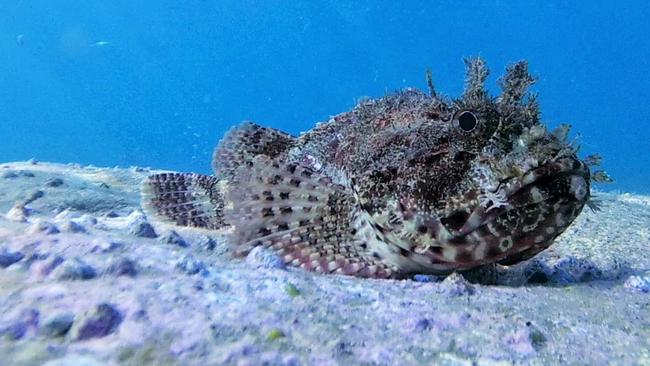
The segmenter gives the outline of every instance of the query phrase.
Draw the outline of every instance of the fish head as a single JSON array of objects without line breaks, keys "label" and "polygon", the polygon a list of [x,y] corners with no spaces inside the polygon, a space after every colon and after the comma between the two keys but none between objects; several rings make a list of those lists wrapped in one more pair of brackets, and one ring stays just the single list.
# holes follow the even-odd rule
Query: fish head
[{"label": "fish head", "polygon": [[577,157],[577,147],[567,139],[568,127],[564,125],[550,132],[541,122],[536,97],[526,91],[535,80],[529,75],[525,61],[508,67],[500,82],[502,93],[497,98],[490,97],[484,88],[484,82],[488,74],[487,68],[481,59],[466,60],[467,70],[466,88],[461,98],[450,100],[438,96],[432,88],[430,97],[417,92],[405,92],[386,109],[393,116],[388,127],[376,125],[366,145],[371,166],[357,181],[356,189],[362,205],[371,215],[390,241],[434,268],[452,270],[469,268],[492,262],[514,263],[526,259],[544,249],[571,224],[590,198],[590,168],[588,163]]}]

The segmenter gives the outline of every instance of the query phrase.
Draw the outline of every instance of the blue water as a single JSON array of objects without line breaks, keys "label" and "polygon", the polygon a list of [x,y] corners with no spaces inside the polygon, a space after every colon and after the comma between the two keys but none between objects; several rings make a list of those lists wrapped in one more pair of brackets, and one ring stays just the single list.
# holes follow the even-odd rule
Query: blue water
[{"label": "blue water", "polygon": [[507,1],[419,2],[383,1],[282,1],[58,0],[0,1],[0,161],[24,160],[34,157],[40,160],[112,166],[138,165],[208,173],[213,145],[230,126],[246,118],[296,134],[329,116],[350,109],[361,96],[377,97],[407,86],[426,88],[425,69],[432,69],[437,89],[451,95],[459,95],[463,82],[463,57],[481,55],[492,68],[491,91],[498,92],[495,80],[507,64],[525,57],[539,80],[535,88],[540,95],[544,120],[552,127],[568,121],[581,136],[583,154],[598,152],[605,156],[604,166],[617,182],[600,188],[650,193],[650,41],[650,6],[647,1],[535,2]]}]

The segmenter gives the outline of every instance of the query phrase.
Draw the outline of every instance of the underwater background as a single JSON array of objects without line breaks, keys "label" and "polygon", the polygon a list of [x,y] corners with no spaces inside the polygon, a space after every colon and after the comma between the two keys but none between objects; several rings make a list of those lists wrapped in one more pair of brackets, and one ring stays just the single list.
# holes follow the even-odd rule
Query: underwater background
[{"label": "underwater background", "polygon": [[71,162],[101,166],[141,166],[208,173],[213,146],[228,128],[246,118],[296,135],[331,116],[352,108],[360,97],[379,97],[407,86],[426,89],[425,70],[431,69],[437,90],[456,97],[462,91],[464,75],[463,57],[482,56],[493,70],[488,84],[494,95],[499,91],[496,81],[507,64],[527,58],[532,72],[540,78],[534,89],[540,96],[543,119],[551,128],[565,122],[573,125],[572,134],[580,134],[581,156],[597,152],[605,156],[604,167],[616,181],[600,188],[650,194],[650,80],[648,73],[650,54],[650,3],[645,1],[537,2],[501,1],[430,2],[360,1],[171,1],[167,0],[115,1],[0,1],[0,162],[35,158],[42,161]]},{"label": "underwater background", "polygon": [[[650,1],[426,1],[58,0],[0,0],[0,366],[125,365],[404,365],[650,365],[650,107],[650,21]],[[524,193],[531,195],[525,206],[497,214],[489,211],[504,204],[499,190],[481,196],[492,203],[460,219],[462,201],[448,202],[456,209],[446,217],[430,216],[421,201],[406,201],[416,209],[397,207],[407,226],[389,209],[376,216],[363,206],[351,210],[349,190],[340,190],[321,177],[313,187],[301,183],[320,177],[304,171],[285,193],[273,178],[262,184],[233,185],[191,175],[160,174],[162,169],[210,174],[213,147],[228,129],[246,119],[297,134],[352,108],[362,98],[377,98],[411,86],[427,91],[426,71],[430,69],[436,91],[455,98],[464,90],[465,57],[481,56],[492,70],[487,86],[493,96],[501,94],[497,81],[508,65],[525,58],[538,81],[532,92],[538,92],[543,120],[551,129],[569,122],[583,158],[596,152],[604,156],[603,167],[616,182],[596,187],[596,198],[578,216],[564,204],[550,207],[538,199],[555,181],[541,177],[507,197],[517,204]],[[466,265],[467,237],[486,237],[511,259],[520,259],[514,245],[552,245],[530,259],[512,265],[492,264],[447,275],[403,271],[404,279],[369,279],[335,274],[339,271],[380,276],[384,262],[375,250],[388,254],[402,270],[415,252],[418,259],[441,256],[451,265]],[[569,194],[585,198],[583,181],[573,174]],[[449,236],[435,226],[455,227],[464,220],[465,234]],[[256,189],[268,186],[263,204],[254,203]],[[160,214],[178,218],[177,224],[200,223],[199,228],[170,224]],[[307,267],[327,268],[328,276],[296,267]],[[522,237],[508,225],[523,222]],[[249,176],[257,178],[275,170],[269,167]],[[422,202],[433,203],[434,194],[422,195]],[[482,245],[480,255],[494,252]]]}]

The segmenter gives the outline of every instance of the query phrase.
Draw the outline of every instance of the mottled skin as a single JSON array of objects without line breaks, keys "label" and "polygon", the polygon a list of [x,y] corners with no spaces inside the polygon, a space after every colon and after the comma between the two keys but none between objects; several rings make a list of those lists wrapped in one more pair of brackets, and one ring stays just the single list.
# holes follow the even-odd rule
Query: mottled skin
[{"label": "mottled skin", "polygon": [[435,93],[431,81],[429,94],[410,89],[380,99],[363,101],[351,111],[337,115],[297,138],[246,122],[230,131],[214,152],[215,178],[191,174],[171,174],[152,176],[145,185],[145,208],[178,224],[211,228],[233,226],[236,253],[244,254],[254,246],[261,245],[277,251],[287,263],[318,272],[347,274],[365,277],[400,277],[412,273],[445,273],[473,268],[488,263],[512,264],[531,257],[549,246],[572,222],[590,198],[590,166],[599,159],[591,157],[583,163],[576,155],[576,148],[566,142],[566,127],[549,134],[540,122],[538,103],[526,90],[534,82],[524,61],[510,66],[501,80],[502,94],[496,99],[489,96],[483,87],[488,71],[482,59],[467,60],[466,88],[461,98],[450,100]]}]

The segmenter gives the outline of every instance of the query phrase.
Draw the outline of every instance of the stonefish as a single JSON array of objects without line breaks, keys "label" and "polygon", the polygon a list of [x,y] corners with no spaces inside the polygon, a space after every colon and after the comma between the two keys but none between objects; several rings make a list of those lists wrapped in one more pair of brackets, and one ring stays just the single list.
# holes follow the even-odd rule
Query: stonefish
[{"label": "stonefish", "polygon": [[429,93],[409,89],[378,99],[363,100],[353,110],[335,116],[297,137],[249,122],[244,122],[230,130],[216,148],[213,157],[214,176],[185,173],[168,173],[153,175],[143,185],[144,208],[150,213],[179,225],[217,230],[229,227],[235,254],[244,255],[257,245],[272,249],[288,264],[312,271],[378,278],[401,278],[413,273],[446,273],[465,270],[489,263],[513,264],[531,257],[548,247],[573,221],[590,199],[590,180],[606,180],[605,172],[590,172],[590,166],[598,164],[599,156],[578,159],[576,146],[566,140],[568,128],[562,127],[550,133],[541,123],[538,102],[528,89],[534,82],[524,61],[509,66],[500,81],[501,95],[495,98],[489,96],[484,86],[489,71],[482,59],[466,59],[467,73],[463,95],[457,99],[447,98],[435,91],[429,74]]}]

